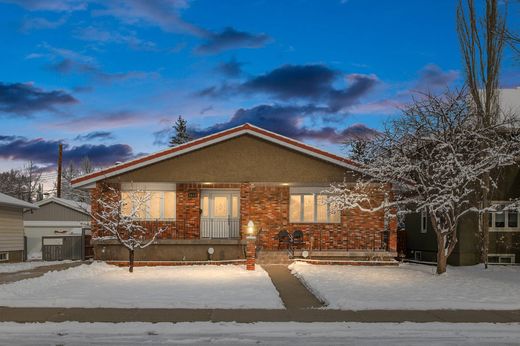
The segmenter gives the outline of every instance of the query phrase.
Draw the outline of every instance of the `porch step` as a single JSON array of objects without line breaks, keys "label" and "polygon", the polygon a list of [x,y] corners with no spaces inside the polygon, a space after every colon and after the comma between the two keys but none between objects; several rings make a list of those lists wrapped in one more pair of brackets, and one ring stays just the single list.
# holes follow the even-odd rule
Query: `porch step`
[{"label": "porch step", "polygon": [[257,252],[257,256],[256,261],[259,264],[289,264],[293,262],[293,260],[289,258],[289,255],[287,251],[271,251],[261,250]]}]

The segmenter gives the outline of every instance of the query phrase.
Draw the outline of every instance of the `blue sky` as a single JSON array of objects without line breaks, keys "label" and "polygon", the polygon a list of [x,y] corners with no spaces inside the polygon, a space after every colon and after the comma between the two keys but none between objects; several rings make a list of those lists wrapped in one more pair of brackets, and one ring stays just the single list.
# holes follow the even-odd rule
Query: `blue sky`
[{"label": "blue sky", "polygon": [[[386,1],[355,0],[235,1],[187,0],[127,1],[74,0],[0,0],[0,38],[4,45],[0,76],[0,170],[19,166],[28,160],[50,168],[54,166],[59,141],[65,144],[65,160],[79,161],[85,155],[101,166],[165,148],[170,126],[179,114],[187,119],[193,133],[200,136],[248,121],[328,150],[341,154],[341,141],[354,136],[367,136],[381,128],[386,120],[397,113],[397,107],[408,102],[413,91],[437,91],[462,82],[461,62],[455,28],[455,0]],[[503,85],[509,87],[520,86],[519,63],[506,51],[503,73]],[[518,6],[510,6],[510,27],[518,27]]]}]

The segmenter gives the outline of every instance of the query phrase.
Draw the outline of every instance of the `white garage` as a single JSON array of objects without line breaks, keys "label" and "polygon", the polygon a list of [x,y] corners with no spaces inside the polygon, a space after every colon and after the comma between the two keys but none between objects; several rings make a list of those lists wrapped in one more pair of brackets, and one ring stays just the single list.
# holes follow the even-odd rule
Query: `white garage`
[{"label": "white garage", "polygon": [[42,237],[47,236],[69,236],[74,235],[81,236],[84,231],[86,235],[90,234],[90,206],[87,204],[61,198],[51,197],[50,198],[34,203],[40,208],[34,211],[27,211],[24,216],[24,231],[27,241],[27,259],[42,259]]}]

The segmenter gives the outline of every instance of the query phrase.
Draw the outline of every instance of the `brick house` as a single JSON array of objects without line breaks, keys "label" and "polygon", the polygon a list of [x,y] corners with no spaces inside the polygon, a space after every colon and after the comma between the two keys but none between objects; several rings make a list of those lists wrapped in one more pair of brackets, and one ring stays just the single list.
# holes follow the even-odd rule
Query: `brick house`
[{"label": "brick house", "polygon": [[[300,142],[249,124],[224,131],[77,178],[72,187],[91,190],[93,212],[98,211],[97,199],[108,198],[109,186],[119,191],[117,198],[126,198],[127,193],[136,189],[149,191],[152,197],[147,212],[143,213],[142,222],[149,229],[167,225],[167,231],[150,247],[136,252],[136,260],[146,261],[207,260],[209,247],[214,249],[212,260],[230,260],[244,258],[245,232],[248,222],[253,220],[257,233],[257,248],[262,252],[277,250],[287,245],[279,242],[279,231],[292,233],[296,230],[303,231],[303,243],[300,247],[314,254],[327,253],[369,257],[373,254],[393,256],[396,249],[396,223],[385,216],[385,212],[365,213],[358,210],[350,210],[337,214],[333,213],[325,202],[326,196],[323,192],[331,183],[344,181],[354,183],[360,176],[359,164]],[[115,240],[94,240],[95,258],[105,260],[126,260],[127,254]],[[93,222],[92,231],[94,236],[103,236]],[[382,200],[384,195],[373,195],[374,200]]]}]

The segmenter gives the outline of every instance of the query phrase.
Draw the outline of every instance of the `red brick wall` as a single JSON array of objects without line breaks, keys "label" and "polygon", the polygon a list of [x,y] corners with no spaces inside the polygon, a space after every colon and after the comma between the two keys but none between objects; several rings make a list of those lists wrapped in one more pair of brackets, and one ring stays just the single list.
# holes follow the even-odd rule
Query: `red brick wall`
[{"label": "red brick wall", "polygon": [[[286,230],[292,233],[296,230],[303,230],[304,236],[305,248],[309,248],[325,250],[331,249],[354,250],[369,250],[386,248],[383,243],[384,219],[384,211],[370,213],[354,209],[342,212],[341,223],[334,224],[316,223],[289,223],[289,186],[256,186],[248,184],[241,184],[241,222],[243,231],[250,219],[254,222],[258,233],[258,244],[265,249],[278,249],[278,241],[276,237],[280,231]],[[395,251],[396,222],[391,219],[389,224],[390,234],[388,241],[389,250]],[[383,200],[384,196],[374,194],[374,204]]]},{"label": "red brick wall", "polygon": [[[198,239],[200,235],[200,195],[201,189],[218,189],[233,188],[240,189],[240,209],[242,238],[245,239],[245,231],[249,220],[254,221],[258,234],[258,245],[265,249],[278,249],[278,241],[275,236],[282,230],[292,231],[297,230],[302,230],[304,234],[305,248],[321,249],[362,250],[380,249],[386,247],[382,244],[384,225],[384,211],[369,213],[355,209],[342,212],[340,224],[289,223],[289,186],[256,185],[247,183],[237,184],[177,184],[177,222],[144,222],[150,229],[162,226],[168,226],[168,230],[162,234],[161,239]],[[97,209],[96,199],[102,195],[108,198],[120,198],[111,195],[105,184],[98,183],[96,189],[92,190],[92,209],[94,213]],[[396,234],[397,224],[395,219],[390,219],[389,225],[388,250],[396,251]],[[382,200],[383,196],[374,194],[374,202],[378,203]],[[97,235],[97,226],[93,224],[93,232]],[[111,186],[117,188],[117,184]]]}]

